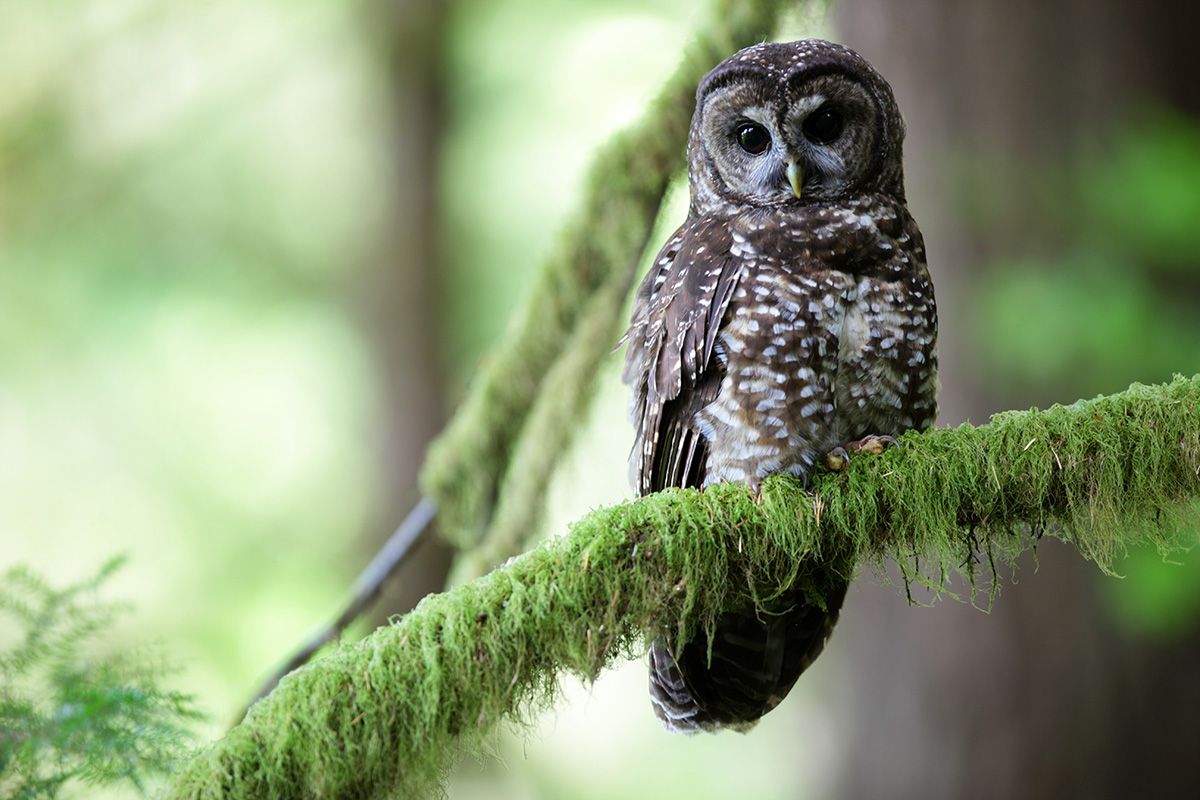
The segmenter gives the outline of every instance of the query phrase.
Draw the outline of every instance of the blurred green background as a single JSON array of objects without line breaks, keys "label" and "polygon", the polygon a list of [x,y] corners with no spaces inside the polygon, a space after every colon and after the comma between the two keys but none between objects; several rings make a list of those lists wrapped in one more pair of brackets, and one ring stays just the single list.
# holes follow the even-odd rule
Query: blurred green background
[{"label": "blurred green background", "polygon": [[[424,445],[455,405],[488,343],[496,339],[578,194],[590,152],[642,109],[671,70],[704,9],[686,0],[296,1],[0,0],[0,568],[23,562],[58,583],[84,578],[115,553],[131,557],[107,591],[137,609],[112,635],[112,648],[154,640],[184,667],[171,683],[198,696],[210,738],[309,629],[335,610],[358,570],[415,497],[413,476]],[[844,0],[827,15],[790,14],[781,38],[825,34],[858,48],[893,82],[909,125],[908,182],[911,205],[925,232],[942,314],[944,424],[982,420],[993,410],[1064,401],[1200,370],[1200,106],[1178,34],[1192,10],[1166,0],[1146,4]],[[589,687],[564,686],[566,701],[534,730],[496,740],[502,763],[466,764],[450,785],[453,798],[894,797],[1117,796],[1184,786],[1183,756],[1200,751],[1200,692],[1191,676],[1200,656],[1200,560],[1135,553],[1120,580],[1103,578],[1067,550],[1047,544],[987,617],[965,607],[907,608],[898,592],[863,576],[830,648],[785,704],[749,736],[665,737],[648,709],[643,664],[630,664]],[[624,462],[631,437],[616,354],[608,361],[593,412],[550,490],[550,532],[594,506],[629,496]],[[429,546],[380,607],[377,622],[443,582],[447,554]],[[672,228],[686,211],[678,186],[659,224]]]}]

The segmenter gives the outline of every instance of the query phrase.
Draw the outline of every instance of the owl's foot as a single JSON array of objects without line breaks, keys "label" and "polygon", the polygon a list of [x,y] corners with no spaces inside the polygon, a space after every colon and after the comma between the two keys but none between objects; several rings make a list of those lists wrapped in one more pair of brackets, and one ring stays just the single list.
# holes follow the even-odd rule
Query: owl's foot
[{"label": "owl's foot", "polygon": [[846,449],[841,446],[837,446],[828,452],[825,456],[825,465],[831,471],[837,472],[843,470],[849,464],[850,456]]},{"label": "owl's foot", "polygon": [[869,435],[857,440],[849,442],[844,446],[839,446],[832,449],[825,455],[825,465],[831,471],[841,471],[849,464],[852,454],[867,453],[873,455],[880,455],[888,446],[899,446],[896,438],[889,435]]},{"label": "owl's foot", "polygon": [[895,437],[888,435],[869,435],[860,439],[847,443],[846,447],[854,454],[865,452],[874,455],[880,455],[888,446],[898,446],[898,442]]}]

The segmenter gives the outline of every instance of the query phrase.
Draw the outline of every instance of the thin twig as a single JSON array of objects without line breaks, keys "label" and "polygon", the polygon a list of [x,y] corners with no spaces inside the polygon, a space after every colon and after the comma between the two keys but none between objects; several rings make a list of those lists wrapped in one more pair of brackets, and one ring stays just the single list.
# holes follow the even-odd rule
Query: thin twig
[{"label": "thin twig", "polygon": [[436,505],[432,500],[423,499],[418,502],[377,553],[369,564],[357,578],[352,597],[338,617],[331,623],[314,632],[301,648],[263,683],[252,699],[236,718],[234,725],[241,721],[249,707],[272,691],[278,682],[289,673],[307,663],[320,648],[337,637],[377,599],[385,582],[397,571],[436,515]]}]

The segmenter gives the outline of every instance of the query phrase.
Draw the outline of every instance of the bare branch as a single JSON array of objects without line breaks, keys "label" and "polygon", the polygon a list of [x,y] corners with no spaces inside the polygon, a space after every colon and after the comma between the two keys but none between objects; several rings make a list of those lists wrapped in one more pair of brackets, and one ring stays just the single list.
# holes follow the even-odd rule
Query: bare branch
[{"label": "bare branch", "polygon": [[250,702],[237,717],[240,722],[250,705],[270,693],[284,676],[308,662],[319,649],[336,638],[377,599],[386,581],[399,569],[436,515],[436,506],[431,500],[421,499],[389,538],[356,580],[352,596],[338,617],[330,623],[314,632],[301,648],[262,684]]}]

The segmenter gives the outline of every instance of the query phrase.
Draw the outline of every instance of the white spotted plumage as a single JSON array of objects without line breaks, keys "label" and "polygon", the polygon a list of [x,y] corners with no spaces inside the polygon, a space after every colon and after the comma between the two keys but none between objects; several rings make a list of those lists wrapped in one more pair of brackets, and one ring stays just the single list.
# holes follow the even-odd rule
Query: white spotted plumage
[{"label": "white spotted plumage", "polygon": [[[814,40],[749,47],[717,66],[700,85],[689,144],[689,218],[666,244],[635,297],[624,378],[633,388],[632,415],[638,431],[630,467],[638,492],[733,481],[756,487],[771,473],[784,472],[805,478],[829,450],[867,435],[893,436],[930,425],[936,413],[936,312],[921,234],[905,205],[901,160],[904,128],[889,86],[860,56],[839,45]],[[677,652],[660,640],[651,647],[651,695],[656,713],[670,729],[686,731],[749,724],[772,708],[824,645],[845,591],[845,577],[829,574],[822,605],[788,592],[770,609],[732,609],[719,620],[710,643],[703,635]],[[811,116],[837,114],[836,136],[809,135]],[[737,132],[750,124],[769,137],[770,147],[747,147]]]}]

